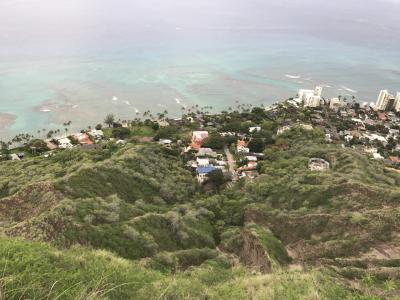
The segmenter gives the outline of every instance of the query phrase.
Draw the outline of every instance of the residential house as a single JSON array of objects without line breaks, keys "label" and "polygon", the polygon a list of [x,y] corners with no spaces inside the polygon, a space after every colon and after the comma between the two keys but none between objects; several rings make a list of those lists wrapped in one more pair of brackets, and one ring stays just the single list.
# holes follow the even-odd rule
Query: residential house
[{"label": "residential house", "polygon": [[172,144],[172,140],[168,139],[160,139],[159,142],[159,144],[166,146],[170,146]]},{"label": "residential house", "polygon": [[400,134],[400,130],[396,129],[389,129],[389,136],[394,137],[399,135]]},{"label": "residential house", "polygon": [[379,112],[378,115],[378,120],[382,121],[386,121],[387,119],[386,113],[384,112]]},{"label": "residential house", "polygon": [[61,149],[70,149],[74,147],[74,146],[71,142],[71,140],[67,137],[63,138],[59,138],[57,141],[58,143],[58,147]]},{"label": "residential house", "polygon": [[250,161],[247,163],[248,164],[237,169],[237,173],[242,177],[246,177],[249,174],[256,174],[252,172],[256,172],[258,164],[259,163],[252,161]]},{"label": "residential house", "polygon": [[210,165],[210,163],[209,158],[203,158],[197,157],[196,162],[198,167],[206,167]]},{"label": "residential house", "polygon": [[387,139],[384,137],[374,133],[367,133],[362,136],[363,139],[367,139],[371,141],[378,141],[385,145],[388,143]]},{"label": "residential house", "polygon": [[390,156],[389,159],[390,160],[392,164],[396,165],[400,165],[400,158],[396,156]]},{"label": "residential house", "polygon": [[261,131],[261,127],[257,126],[255,127],[250,127],[249,129],[249,133],[253,133],[260,132]]},{"label": "residential house", "polygon": [[227,166],[227,162],[223,160],[217,160],[216,163],[217,165],[225,168]]},{"label": "residential house", "polygon": [[278,127],[277,134],[278,135],[282,135],[283,133],[296,127],[299,128],[306,130],[313,130],[313,126],[309,124],[308,124],[299,123],[292,126],[293,125],[286,125],[279,128]]},{"label": "residential house", "polygon": [[93,129],[87,133],[89,134],[89,135],[95,139],[93,140],[99,141],[103,139],[104,138],[104,134],[102,130],[99,130]]},{"label": "residential house", "polygon": [[364,147],[363,151],[368,154],[373,154],[378,152],[378,149],[374,147]]},{"label": "residential house", "polygon": [[88,134],[84,133],[78,133],[74,135],[74,136],[81,146],[82,145],[89,145],[93,144],[93,143]]},{"label": "residential house", "polygon": [[123,140],[120,139],[116,141],[116,145],[121,145],[122,146],[126,144],[126,142],[127,141]]},{"label": "residential house", "polygon": [[353,135],[346,135],[344,138],[344,140],[348,143],[349,143],[354,139]]},{"label": "residential house", "polygon": [[256,156],[246,156],[246,160],[249,162],[257,162],[258,160]]},{"label": "residential house", "polygon": [[219,134],[224,137],[229,136],[235,136],[235,133],[233,132],[223,132]]},{"label": "residential house", "polygon": [[47,141],[46,144],[47,148],[51,151],[57,149],[58,147],[57,145],[50,141]]},{"label": "residential house", "polygon": [[201,167],[197,167],[196,171],[197,177],[197,179],[199,183],[203,183],[206,181],[209,174],[216,170],[216,168],[212,165],[207,165],[209,166]]},{"label": "residential house", "polygon": [[202,144],[206,138],[207,139],[209,136],[209,135],[208,131],[194,131],[192,134],[192,139],[191,148],[197,150],[201,148]]},{"label": "residential house", "polygon": [[247,147],[247,143],[243,140],[238,140],[237,143],[237,152],[240,153],[249,153],[250,151],[249,147],[248,149]]},{"label": "residential house", "polygon": [[379,153],[373,153],[373,159],[378,160],[384,160],[384,157]]},{"label": "residential house", "polygon": [[217,153],[215,152],[210,148],[199,148],[198,153],[195,155],[198,157],[209,157],[213,158],[217,157]]},{"label": "residential house", "polygon": [[164,120],[158,120],[157,122],[160,128],[161,127],[168,127],[170,125],[168,121]]},{"label": "residential house", "polygon": [[329,107],[332,110],[337,111],[342,107],[344,106],[344,103],[338,98],[333,98],[330,100]]}]

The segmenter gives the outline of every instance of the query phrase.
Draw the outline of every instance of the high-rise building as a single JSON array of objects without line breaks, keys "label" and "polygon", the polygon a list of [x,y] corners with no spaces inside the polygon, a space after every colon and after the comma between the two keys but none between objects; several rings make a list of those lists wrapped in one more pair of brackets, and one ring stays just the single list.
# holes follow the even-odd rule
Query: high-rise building
[{"label": "high-rise building", "polygon": [[396,112],[400,112],[400,92],[397,92],[394,103],[394,108]]},{"label": "high-rise building", "polygon": [[376,108],[383,111],[388,109],[389,101],[390,96],[388,90],[381,90],[376,103]]},{"label": "high-rise building", "polygon": [[314,95],[320,97],[322,97],[322,92],[323,88],[319,86],[317,86],[314,91]]},{"label": "high-rise building", "polygon": [[303,89],[299,90],[298,94],[298,98],[294,99],[295,101],[299,102],[303,102],[304,106],[309,107],[319,107],[321,102],[322,91],[322,87],[317,87],[313,90],[307,90]]}]

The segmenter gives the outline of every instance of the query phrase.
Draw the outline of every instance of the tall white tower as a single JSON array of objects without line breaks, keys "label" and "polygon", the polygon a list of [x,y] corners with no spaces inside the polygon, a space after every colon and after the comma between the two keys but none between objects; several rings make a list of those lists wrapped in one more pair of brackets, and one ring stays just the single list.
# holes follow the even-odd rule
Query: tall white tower
[{"label": "tall white tower", "polygon": [[387,107],[389,102],[389,94],[388,90],[381,90],[376,103],[376,108],[379,110],[386,110]]},{"label": "tall white tower", "polygon": [[397,92],[397,94],[395,100],[395,105],[394,103],[395,110],[396,112],[400,112],[400,92]]}]

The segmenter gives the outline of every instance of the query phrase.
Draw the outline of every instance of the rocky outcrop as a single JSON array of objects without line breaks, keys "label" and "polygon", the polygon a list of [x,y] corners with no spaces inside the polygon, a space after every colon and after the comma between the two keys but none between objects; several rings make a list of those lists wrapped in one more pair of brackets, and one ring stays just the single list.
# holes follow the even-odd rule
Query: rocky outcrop
[{"label": "rocky outcrop", "polygon": [[243,242],[243,247],[241,250],[241,254],[240,256],[243,262],[248,266],[252,268],[256,268],[263,273],[267,273],[271,271],[272,265],[271,259],[266,250],[261,243],[258,237],[255,232],[249,229],[243,229],[241,235]]}]

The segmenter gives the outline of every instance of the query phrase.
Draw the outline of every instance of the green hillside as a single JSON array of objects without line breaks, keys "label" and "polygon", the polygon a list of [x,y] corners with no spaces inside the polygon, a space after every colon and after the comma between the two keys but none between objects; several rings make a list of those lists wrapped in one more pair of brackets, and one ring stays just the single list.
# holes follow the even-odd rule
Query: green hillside
[{"label": "green hillside", "polygon": [[[220,193],[205,193],[197,184],[178,152],[152,143],[131,142],[121,148],[110,143],[98,150],[64,150],[47,159],[41,157],[29,158],[19,162],[0,162],[0,299],[121,299],[379,299],[400,297],[400,175],[354,150],[324,143],[321,132],[293,129],[276,139],[264,152],[265,158],[259,165],[260,176],[252,181],[241,180],[222,189]],[[331,168],[326,172],[309,171],[308,162],[313,156],[329,161]]]}]

